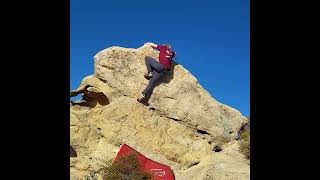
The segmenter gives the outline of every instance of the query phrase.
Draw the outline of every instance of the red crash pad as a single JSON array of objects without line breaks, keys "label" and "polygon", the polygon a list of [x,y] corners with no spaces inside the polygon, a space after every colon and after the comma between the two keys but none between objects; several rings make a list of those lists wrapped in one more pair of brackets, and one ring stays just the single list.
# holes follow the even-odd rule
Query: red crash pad
[{"label": "red crash pad", "polygon": [[132,148],[125,144],[123,144],[120,149],[115,158],[114,161],[116,161],[119,157],[126,156],[134,152],[137,154],[137,158],[139,162],[140,165],[145,172],[149,172],[153,174],[153,180],[174,180],[174,176],[172,171],[170,167],[159,163],[147,158],[143,155]]}]

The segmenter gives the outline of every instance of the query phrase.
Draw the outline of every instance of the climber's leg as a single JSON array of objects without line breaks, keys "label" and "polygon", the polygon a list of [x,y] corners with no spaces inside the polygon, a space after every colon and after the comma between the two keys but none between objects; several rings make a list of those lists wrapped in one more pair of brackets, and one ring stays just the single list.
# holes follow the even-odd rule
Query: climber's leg
[{"label": "climber's leg", "polygon": [[165,69],[164,66],[151,57],[150,56],[146,56],[145,61],[147,67],[148,73],[144,75],[147,79],[151,78],[147,86],[143,92],[142,91],[141,97],[138,98],[138,101],[141,102],[145,100],[146,96],[150,96],[152,92],[153,89],[163,73]]},{"label": "climber's leg", "polygon": [[162,74],[162,72],[160,73],[156,71],[153,71],[153,77],[152,77],[144,91],[141,93],[146,96],[150,96],[153,89],[156,83],[157,83],[160,78]]},{"label": "climber's leg", "polygon": [[153,70],[149,71],[149,68],[148,70],[149,72],[153,72],[151,71],[154,70],[158,72],[159,73],[163,72],[165,70],[164,66],[154,59],[150,57],[149,57],[147,61],[148,63],[147,68],[149,64],[150,67],[151,65],[151,69]]},{"label": "climber's leg", "polygon": [[145,65],[146,63],[148,73],[152,72],[153,70],[152,66],[151,65],[151,61],[155,59],[151,58],[153,57],[147,56],[145,58]]},{"label": "climber's leg", "polygon": [[164,66],[151,57],[150,56],[146,56],[145,61],[147,68],[148,72],[144,75],[147,76],[150,78],[152,77],[152,74],[149,73],[153,73],[154,70],[158,72],[159,73],[163,72],[165,68],[164,67]]}]

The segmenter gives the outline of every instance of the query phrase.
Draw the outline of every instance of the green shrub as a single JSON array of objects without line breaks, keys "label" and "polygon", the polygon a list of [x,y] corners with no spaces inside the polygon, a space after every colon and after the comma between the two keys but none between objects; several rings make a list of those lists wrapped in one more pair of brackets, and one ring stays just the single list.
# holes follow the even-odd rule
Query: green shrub
[{"label": "green shrub", "polygon": [[249,140],[250,138],[250,132],[247,130],[244,131],[240,134],[240,138],[243,140]]},{"label": "green shrub", "polygon": [[95,171],[90,171],[88,175],[85,176],[85,180],[97,180],[96,173]]},{"label": "green shrub", "polygon": [[137,154],[136,153],[132,153],[127,156],[123,156],[116,160],[113,164],[99,170],[98,172],[100,172],[104,180],[150,180],[153,178],[152,177],[151,173],[145,172],[142,169],[137,158]]},{"label": "green shrub", "polygon": [[245,130],[241,132],[240,137],[240,146],[239,148],[240,152],[244,154],[247,159],[250,159],[250,132],[249,130]]}]

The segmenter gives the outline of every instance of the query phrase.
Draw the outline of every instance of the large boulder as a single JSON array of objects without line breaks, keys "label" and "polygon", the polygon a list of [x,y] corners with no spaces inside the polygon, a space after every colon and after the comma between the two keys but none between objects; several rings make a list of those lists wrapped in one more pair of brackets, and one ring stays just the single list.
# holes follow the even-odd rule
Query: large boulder
[{"label": "large boulder", "polygon": [[[71,96],[83,93],[83,100],[71,102],[70,109],[70,122],[71,136],[70,143],[77,156],[72,158],[71,175],[72,179],[82,179],[84,174],[90,171],[95,171],[111,162],[116,155],[122,143],[126,143],[149,158],[172,167],[177,179],[196,179],[194,169],[200,177],[217,178],[218,176],[225,180],[227,176],[224,172],[237,176],[237,172],[241,172],[238,179],[248,179],[249,169],[248,161],[238,152],[238,148],[233,148],[234,155],[226,154],[224,148],[228,149],[230,143],[235,144],[235,138],[241,126],[248,121],[239,111],[217,101],[202,87],[194,76],[180,64],[174,63],[171,71],[165,73],[159,84],[155,88],[147,106],[136,101],[136,99],[146,86],[148,82],[143,75],[146,71],[144,56],[151,56],[157,59],[158,53],[149,46],[143,46],[137,49],[117,47],[113,47],[103,50],[94,56],[94,74],[84,78],[78,88],[71,92]],[[229,170],[221,168],[216,171],[212,170],[213,167],[217,168],[224,161],[228,163]],[[223,151],[215,152],[216,146],[222,146]],[[239,166],[239,171],[232,171]],[[211,174],[220,171],[215,176]]]}]

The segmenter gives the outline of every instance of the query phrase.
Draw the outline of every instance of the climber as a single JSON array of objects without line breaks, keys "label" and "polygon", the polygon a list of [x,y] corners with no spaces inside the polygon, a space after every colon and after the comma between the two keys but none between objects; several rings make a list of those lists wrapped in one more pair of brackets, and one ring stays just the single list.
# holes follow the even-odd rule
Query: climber
[{"label": "climber", "polygon": [[145,61],[147,68],[147,73],[143,75],[146,79],[150,80],[147,86],[140,96],[137,100],[142,103],[146,98],[146,96],[150,96],[152,91],[152,90],[157,82],[165,71],[170,71],[172,58],[177,54],[171,49],[171,45],[168,44],[158,45],[148,42],[144,44],[150,46],[154,49],[155,49],[159,51],[159,62],[157,61],[153,58],[149,56],[145,56]]}]

